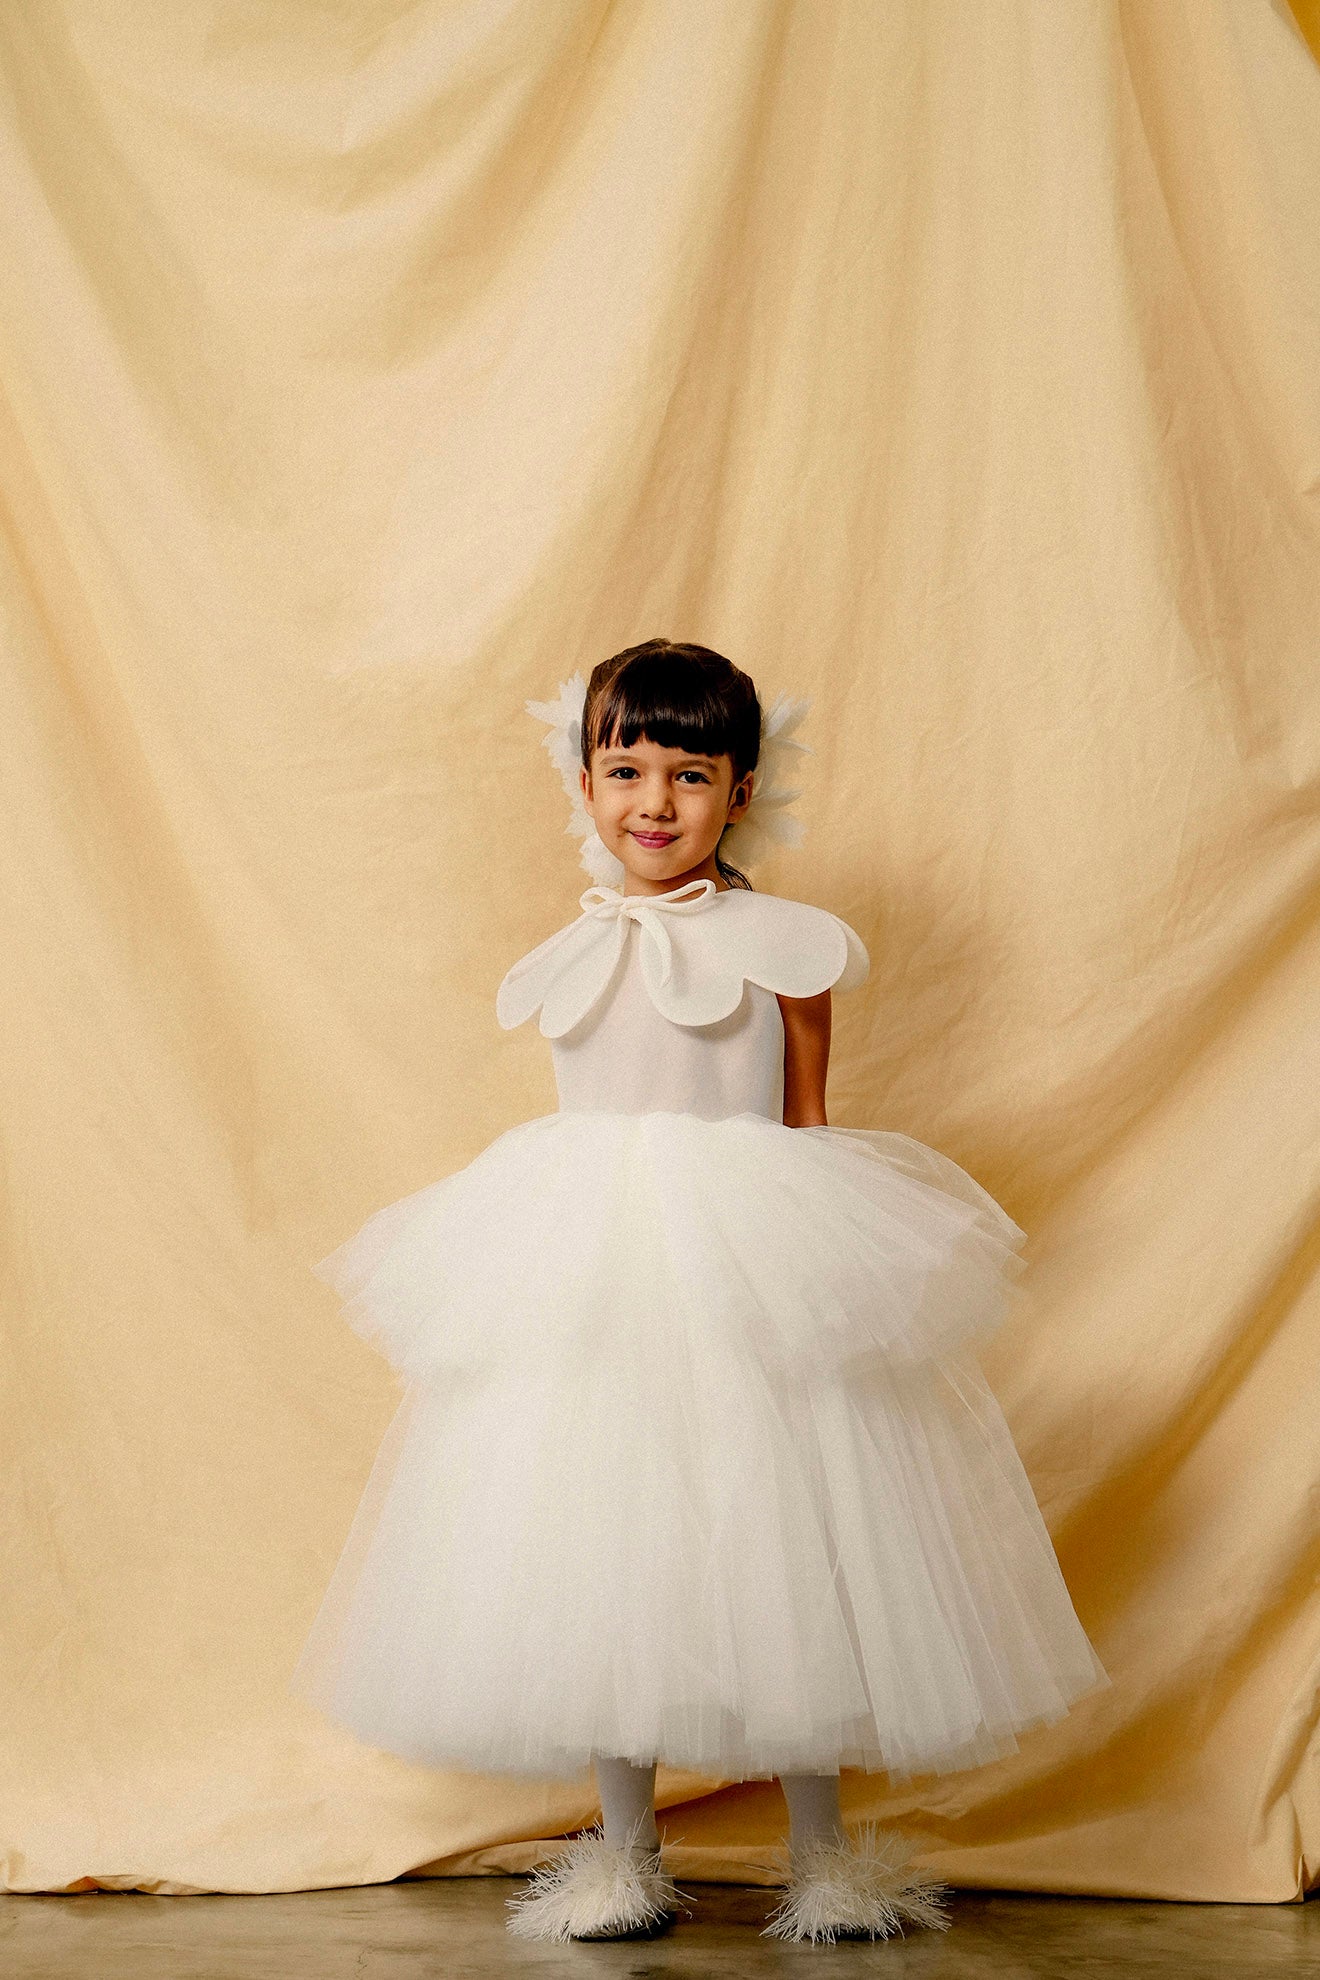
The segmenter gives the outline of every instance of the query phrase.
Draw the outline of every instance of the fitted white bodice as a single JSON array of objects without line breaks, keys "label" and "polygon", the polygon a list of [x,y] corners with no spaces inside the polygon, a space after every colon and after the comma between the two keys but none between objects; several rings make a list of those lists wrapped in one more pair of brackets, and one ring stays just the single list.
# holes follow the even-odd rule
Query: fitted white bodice
[{"label": "fitted white bodice", "polygon": [[616,970],[601,998],[573,1029],[550,1043],[560,1111],[681,1112],[717,1120],[744,1111],[783,1121],[784,1030],[776,993],[751,982],[744,983],[740,1004],[725,1017],[704,1025],[681,1025],[662,1015],[650,997],[641,970],[642,927],[631,921]]},{"label": "fitted white bodice", "polygon": [[846,989],[866,980],[868,954],[852,927],[823,909],[751,890],[719,889],[705,878],[659,895],[628,895],[600,886],[581,895],[582,915],[514,964],[496,992],[497,1019],[507,1029],[540,1012],[540,1030],[550,1040],[560,1111],[677,1112],[718,1120],[746,1111],[783,1121],[784,1031],[778,996],[807,997],[832,987]]}]

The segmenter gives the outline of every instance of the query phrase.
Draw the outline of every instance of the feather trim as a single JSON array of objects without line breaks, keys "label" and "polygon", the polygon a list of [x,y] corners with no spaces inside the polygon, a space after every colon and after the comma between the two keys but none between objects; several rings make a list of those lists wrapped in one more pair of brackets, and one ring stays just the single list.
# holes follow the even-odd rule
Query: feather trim
[{"label": "feather trim", "polygon": [[946,1885],[920,1880],[908,1868],[918,1846],[904,1835],[868,1823],[859,1830],[855,1844],[848,1840],[816,1839],[790,1852],[790,1870],[785,1897],[771,1915],[762,1935],[815,1943],[855,1937],[888,1938],[908,1923],[942,1931],[949,1928]]},{"label": "feather trim", "polygon": [[602,1824],[570,1839],[551,1864],[536,1866],[524,1891],[506,1901],[508,1931],[522,1939],[562,1942],[578,1939],[651,1937],[666,1928],[686,1902],[663,1869],[659,1850],[649,1850],[635,1842],[637,1827],[625,1845],[607,1843]]}]

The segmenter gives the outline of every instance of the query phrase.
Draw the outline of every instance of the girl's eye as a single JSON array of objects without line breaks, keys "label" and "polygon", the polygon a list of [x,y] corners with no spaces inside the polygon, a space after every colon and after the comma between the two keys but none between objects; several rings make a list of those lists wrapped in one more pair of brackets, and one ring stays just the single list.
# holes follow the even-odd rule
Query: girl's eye
[{"label": "girl's eye", "polygon": [[[632,766],[620,765],[610,770],[606,775],[610,778],[621,778],[630,780],[637,774]],[[710,781],[706,774],[696,769],[690,769],[680,773],[680,777],[694,777],[701,783],[706,784]]]}]

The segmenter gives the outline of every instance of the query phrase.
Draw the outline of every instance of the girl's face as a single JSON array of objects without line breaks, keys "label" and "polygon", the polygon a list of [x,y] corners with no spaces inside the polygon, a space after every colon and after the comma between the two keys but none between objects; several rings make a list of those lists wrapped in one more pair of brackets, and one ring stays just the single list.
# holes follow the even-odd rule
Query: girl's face
[{"label": "girl's face", "polygon": [[734,787],[733,759],[726,753],[714,757],[660,745],[644,737],[626,749],[614,744],[593,749],[590,770],[580,771],[584,802],[603,844],[624,864],[631,892],[666,892],[690,879],[708,877],[724,888],[713,857],[724,826],[742,815],[750,801],[751,775]]}]

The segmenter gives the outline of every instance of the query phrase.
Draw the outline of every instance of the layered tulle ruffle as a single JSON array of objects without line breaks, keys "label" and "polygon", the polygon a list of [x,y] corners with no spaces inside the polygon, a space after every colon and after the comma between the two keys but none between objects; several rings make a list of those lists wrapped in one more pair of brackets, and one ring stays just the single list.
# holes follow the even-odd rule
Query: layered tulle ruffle
[{"label": "layered tulle ruffle", "polygon": [[994,1399],[975,1370],[928,1366],[779,1384],[739,1353],[693,1334],[681,1359],[658,1352],[644,1364],[585,1359],[571,1388],[548,1363],[414,1388],[402,1401],[301,1659],[295,1683],[327,1714],[373,1745],[430,1765],[570,1778],[598,1751],[736,1780],[847,1766],[901,1776],[967,1767],[1012,1751],[1023,1728],[1061,1718],[1074,1699],[1106,1679],[1073,1610],[1036,1503]]},{"label": "layered tulle ruffle", "polygon": [[961,1168],[908,1137],[871,1130],[787,1129],[762,1116],[565,1114],[531,1120],[497,1139],[465,1169],[380,1212],[319,1268],[346,1298],[349,1319],[410,1381],[297,1668],[295,1687],[370,1743],[429,1764],[563,1777],[582,1771],[592,1750],[666,1762],[732,1780],[849,1765],[899,1775],[964,1767],[1011,1750],[1022,1728],[1061,1717],[1080,1694],[1108,1681],[1075,1614],[1030,1486],[994,1396],[963,1348],[1000,1317],[1023,1233]]},{"label": "layered tulle ruffle", "polygon": [[382,1210],[316,1269],[341,1295],[349,1322],[408,1380],[568,1350],[584,1356],[620,1349],[625,1329],[653,1344],[697,1326],[768,1367],[814,1369],[879,1355],[892,1362],[943,1355],[999,1324],[1020,1260],[1021,1230],[988,1193],[949,1158],[901,1133],[866,1129],[790,1128],[750,1112],[715,1121],[667,1111],[635,1114],[582,1111],[544,1115],[508,1129],[463,1169]]}]

